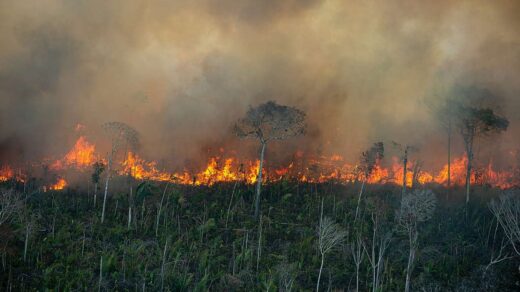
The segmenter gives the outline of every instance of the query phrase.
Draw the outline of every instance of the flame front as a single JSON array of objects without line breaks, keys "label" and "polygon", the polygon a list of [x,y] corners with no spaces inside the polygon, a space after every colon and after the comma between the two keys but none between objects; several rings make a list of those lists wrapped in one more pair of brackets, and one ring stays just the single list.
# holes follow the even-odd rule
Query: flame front
[{"label": "flame front", "polygon": [[[345,163],[343,157],[339,155],[313,157],[309,158],[305,156],[303,151],[297,151],[294,156],[294,161],[290,162],[285,166],[274,168],[263,168],[263,182],[272,182],[284,179],[295,180],[302,182],[317,183],[332,181],[343,183],[351,183],[365,180],[368,184],[378,184],[391,183],[399,185],[403,185],[403,166],[402,161],[394,157],[389,167],[384,167],[379,161],[374,167],[367,178],[359,166]],[[248,184],[254,184],[257,180],[260,164],[259,160],[241,161],[234,157],[225,157],[223,148],[218,156],[209,158],[207,165],[197,172],[190,172],[186,170],[179,172],[171,172],[160,170],[155,161],[147,161],[131,151],[127,153],[124,160],[116,168],[119,175],[129,175],[138,180],[169,181],[180,184],[193,185],[211,185],[222,182],[237,182],[241,181]],[[92,164],[96,161],[102,160],[96,152],[96,146],[88,142],[85,136],[80,136],[70,151],[62,158],[57,160],[51,165],[51,169],[58,172],[70,169],[76,169],[82,171],[89,171]],[[504,189],[520,185],[519,171],[517,166],[505,171],[495,170],[491,162],[485,167],[476,168],[471,174],[471,183],[485,184]],[[436,173],[423,170],[412,161],[408,163],[405,183],[411,187],[414,183],[423,184],[435,183],[446,186],[448,179],[448,164],[445,165]],[[451,164],[451,185],[465,185],[467,158],[463,156],[453,160]],[[0,183],[13,179],[24,182],[25,176],[8,166],[2,166],[0,170]],[[63,189],[67,184],[66,179],[61,178],[48,189],[58,190]]]}]

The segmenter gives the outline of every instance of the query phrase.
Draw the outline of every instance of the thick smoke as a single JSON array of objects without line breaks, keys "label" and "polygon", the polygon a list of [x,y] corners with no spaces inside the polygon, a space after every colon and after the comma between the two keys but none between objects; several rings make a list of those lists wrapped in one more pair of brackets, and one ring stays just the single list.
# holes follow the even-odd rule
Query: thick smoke
[{"label": "thick smoke", "polygon": [[[252,105],[271,100],[301,108],[308,114],[310,128],[307,136],[268,149],[268,158],[282,159],[300,149],[319,154],[339,153],[354,161],[373,141],[394,141],[421,146],[421,158],[432,164],[444,152],[444,136],[428,105],[446,96],[452,87],[460,84],[488,89],[498,97],[492,104],[512,122],[509,131],[491,143],[488,152],[500,153],[518,148],[520,95],[520,42],[519,25],[520,5],[515,1],[434,1],[430,3],[413,1],[274,1],[232,1],[130,1],[66,0],[10,1],[0,2],[0,159],[5,160],[28,160],[61,153],[70,146],[77,135],[74,129],[78,123],[85,125],[90,139],[104,141],[100,125],[108,121],[123,121],[135,127],[141,134],[142,155],[176,165],[187,165],[222,147],[251,157],[257,152],[254,142],[245,143],[232,136],[230,126]],[[463,152],[459,144],[456,152]]]}]

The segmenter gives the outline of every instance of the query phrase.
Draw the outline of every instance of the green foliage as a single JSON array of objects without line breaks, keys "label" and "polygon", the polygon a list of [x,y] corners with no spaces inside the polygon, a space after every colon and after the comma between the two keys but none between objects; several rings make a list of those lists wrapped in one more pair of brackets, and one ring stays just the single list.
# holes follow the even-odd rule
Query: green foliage
[{"label": "green foliage", "polygon": [[[227,224],[226,215],[233,184],[218,184],[211,187],[171,186],[166,192],[156,237],[155,230],[157,205],[161,200],[165,184],[144,181],[138,185],[131,229],[127,229],[127,202],[123,192],[115,211],[116,197],[108,198],[106,224],[100,224],[99,215],[86,194],[61,192],[36,194],[27,198],[22,210],[8,223],[0,225],[1,258],[0,273],[0,291],[9,285],[15,290],[97,290],[100,259],[103,255],[103,273],[102,290],[130,291],[139,290],[160,291],[162,280],[166,291],[283,291],[290,286],[295,291],[315,289],[321,258],[317,245],[316,228],[319,224],[321,204],[323,198],[323,217],[341,231],[346,243],[353,242],[355,235],[360,234],[363,245],[370,249],[375,214],[378,218],[381,235],[397,230],[395,213],[401,208],[400,188],[391,186],[371,187],[355,225],[354,218],[358,185],[346,186],[331,184],[299,184],[285,180],[265,186],[264,204],[272,207],[263,211],[260,265],[256,268],[259,228],[258,223],[251,215],[254,190],[249,186],[237,185]],[[427,210],[429,220],[420,220],[419,245],[412,286],[415,292],[437,287],[439,291],[451,291],[465,287],[487,287],[499,291],[514,291],[517,275],[518,258],[503,261],[483,271],[497,247],[506,237],[487,206],[491,197],[487,190],[466,207],[463,202],[445,202],[439,196],[434,213]],[[328,251],[321,279],[321,289],[354,290],[355,268],[348,244],[338,245]],[[381,289],[385,291],[403,291],[408,245],[406,237],[394,232],[385,258]],[[360,291],[370,290],[372,270],[366,257],[360,267]],[[29,237],[27,261],[22,261],[27,218],[31,218],[33,227]],[[408,198],[411,207],[417,198]],[[512,254],[512,247],[507,246],[507,253]]]}]

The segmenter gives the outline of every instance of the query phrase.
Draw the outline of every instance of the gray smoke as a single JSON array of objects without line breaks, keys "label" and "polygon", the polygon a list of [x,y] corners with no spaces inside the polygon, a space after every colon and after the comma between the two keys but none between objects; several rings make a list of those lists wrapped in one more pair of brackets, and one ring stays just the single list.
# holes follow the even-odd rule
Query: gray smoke
[{"label": "gray smoke", "polygon": [[[222,147],[245,156],[254,156],[257,150],[253,142],[244,143],[231,135],[230,126],[252,105],[271,100],[301,108],[309,114],[309,135],[269,149],[268,158],[284,159],[298,149],[324,154],[339,153],[354,161],[372,142],[393,140],[420,146],[422,159],[436,166],[445,146],[443,134],[426,104],[444,97],[454,85],[460,84],[488,89],[498,96],[493,105],[512,122],[509,131],[491,143],[483,143],[482,152],[503,153],[518,148],[520,95],[520,85],[517,81],[520,71],[520,5],[515,1],[434,1],[430,3],[411,1],[253,1],[213,0],[167,1],[148,1],[54,0],[24,1],[4,0],[0,5],[0,159],[35,159],[66,152],[78,135],[74,130],[77,123],[85,124],[89,138],[101,144],[105,140],[99,125],[108,121],[121,121],[133,126],[141,133],[142,155],[178,166],[189,164]],[[462,153],[459,140],[455,152]]]}]

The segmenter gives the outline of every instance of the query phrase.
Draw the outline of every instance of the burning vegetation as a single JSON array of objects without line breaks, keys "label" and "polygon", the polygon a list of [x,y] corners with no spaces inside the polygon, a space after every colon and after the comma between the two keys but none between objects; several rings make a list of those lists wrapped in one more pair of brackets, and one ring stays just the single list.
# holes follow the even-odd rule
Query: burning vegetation
[{"label": "burning vegetation", "polygon": [[[304,152],[298,152],[293,155],[294,160],[285,165],[276,166],[267,162],[268,166],[263,165],[263,183],[287,180],[314,183],[332,182],[346,184],[365,181],[369,184],[391,184],[402,185],[404,172],[402,162],[398,157],[390,157],[387,162],[383,159],[376,161],[371,170],[367,172],[362,170],[362,161],[355,163],[348,163],[342,156],[337,154],[305,157]],[[189,185],[206,185],[210,186],[216,183],[221,183],[241,181],[250,184],[256,183],[260,165],[260,161],[256,159],[242,161],[237,158],[223,155],[210,157],[205,166],[196,172],[183,171],[171,172],[159,168],[157,161],[147,161],[134,152],[129,151],[123,159],[115,162],[118,175],[124,176],[129,175],[138,180],[169,181],[173,183]],[[100,161],[106,165],[107,159],[95,151],[96,146],[88,141],[87,136],[80,136],[70,151],[66,153],[64,157],[53,162],[49,168],[63,177],[47,189],[58,190],[62,189],[67,185],[66,180],[67,172],[72,170],[77,171],[90,175],[93,164]],[[472,172],[471,179],[472,184],[488,185],[496,188],[507,189],[520,185],[519,169],[517,165],[513,165],[507,170],[496,169],[491,160],[488,164],[480,165]],[[406,180],[407,186],[434,184],[447,186],[448,180],[448,163],[436,171],[429,171],[421,168],[420,162],[412,161],[407,165]],[[467,155],[454,158],[451,162],[451,185],[464,186],[466,177]],[[0,169],[0,181],[15,180],[23,183],[25,176],[22,169],[15,170],[9,165],[3,165]],[[515,161],[516,157],[511,151],[511,161]]]},{"label": "burning vegetation", "polygon": [[376,1],[314,0],[84,1],[48,0],[40,1],[0,1],[0,291],[413,291],[520,291],[520,81],[520,1]]}]

